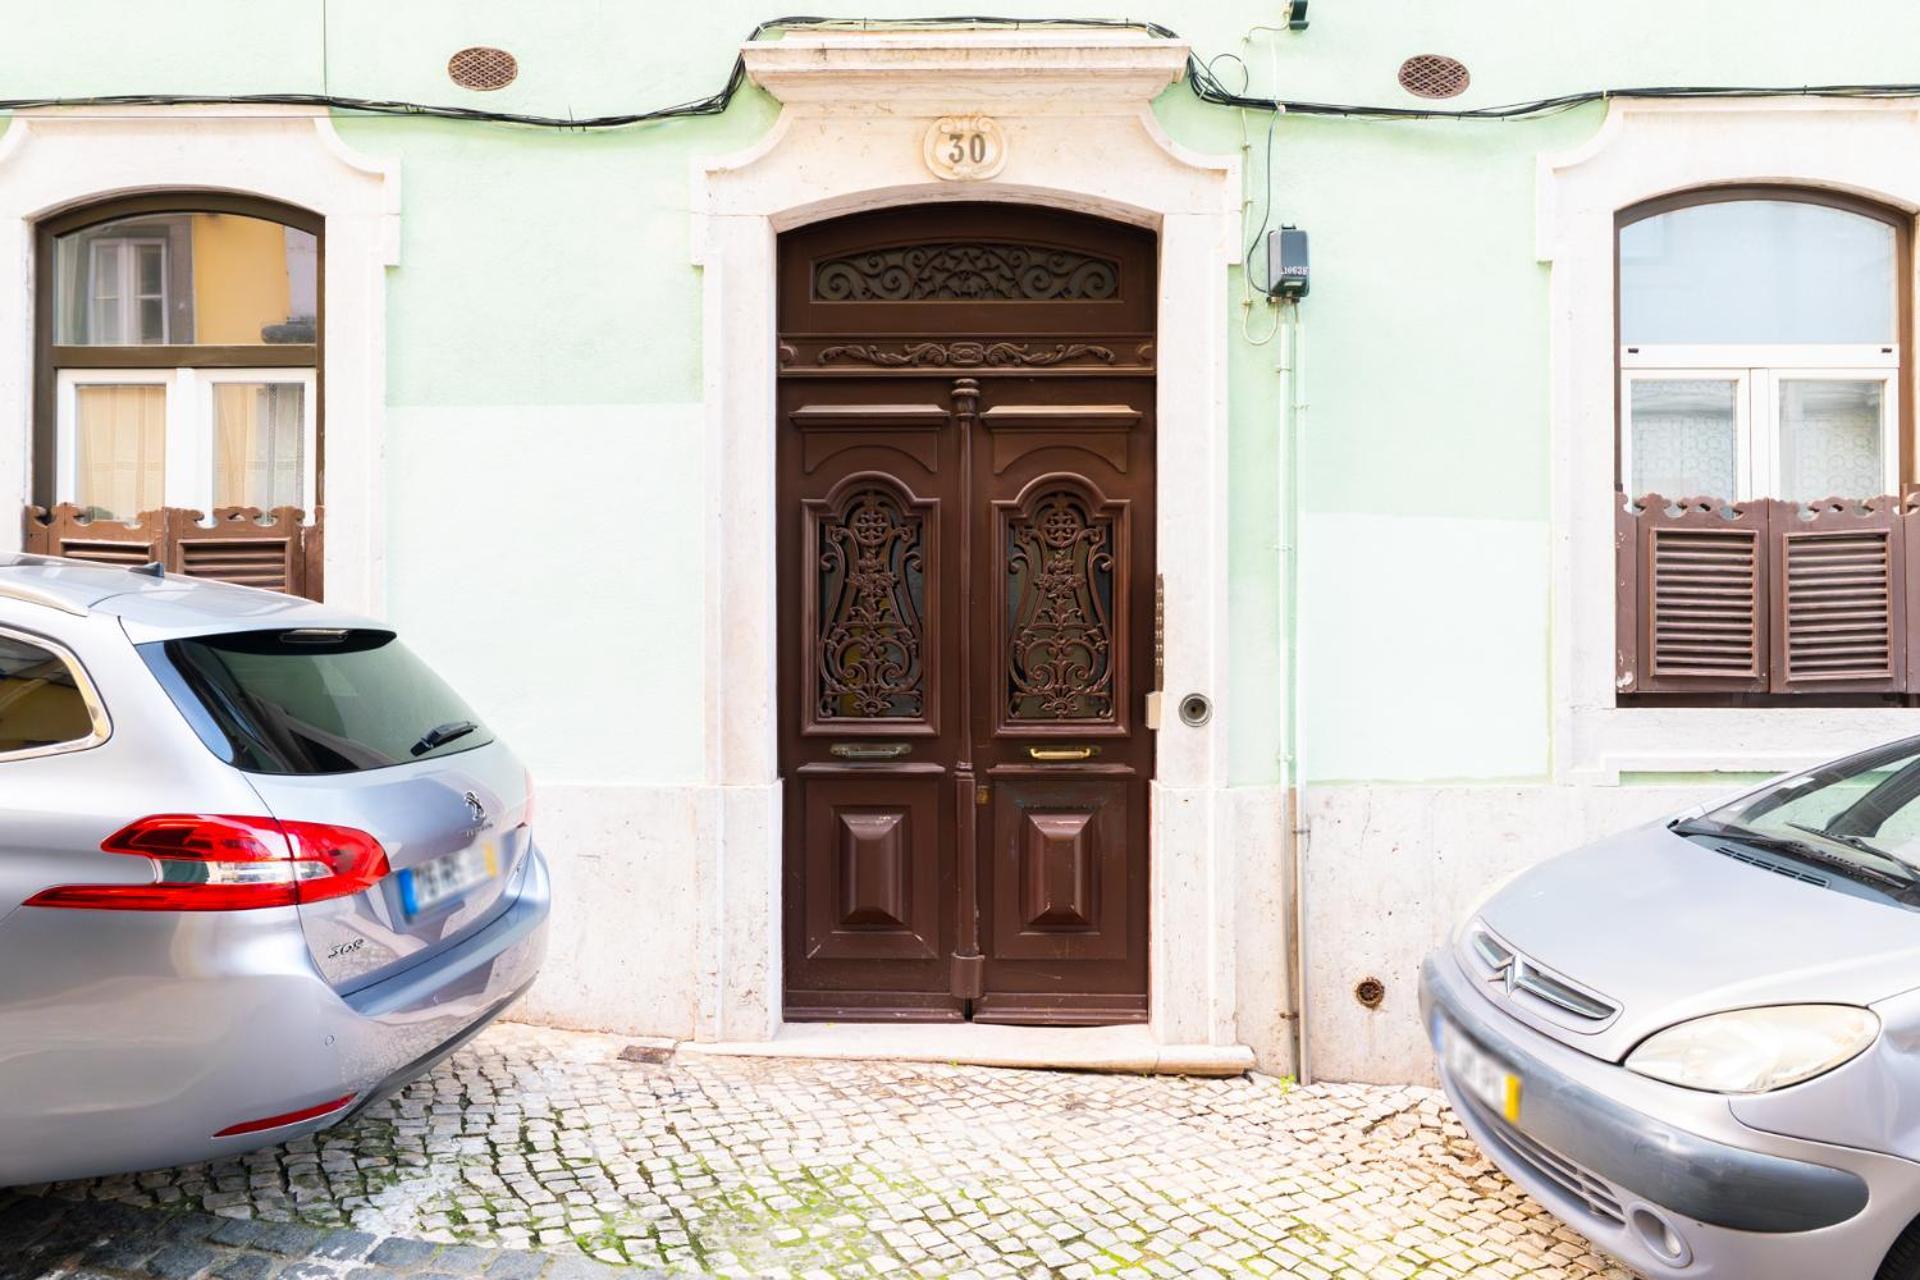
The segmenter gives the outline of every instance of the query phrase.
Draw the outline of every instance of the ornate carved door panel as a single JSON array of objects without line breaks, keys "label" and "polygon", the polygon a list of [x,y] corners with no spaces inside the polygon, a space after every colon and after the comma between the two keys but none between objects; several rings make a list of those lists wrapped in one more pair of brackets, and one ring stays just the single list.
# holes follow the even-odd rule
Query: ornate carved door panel
[{"label": "ornate carved door panel", "polygon": [[1147,982],[1147,794],[1153,741],[1139,721],[1151,676],[1154,238],[1147,232],[1078,215],[1006,206],[944,205],[860,215],[790,233],[782,240],[779,466],[781,765],[787,784],[784,890],[787,1017],[1094,1023],[1145,1019]]}]

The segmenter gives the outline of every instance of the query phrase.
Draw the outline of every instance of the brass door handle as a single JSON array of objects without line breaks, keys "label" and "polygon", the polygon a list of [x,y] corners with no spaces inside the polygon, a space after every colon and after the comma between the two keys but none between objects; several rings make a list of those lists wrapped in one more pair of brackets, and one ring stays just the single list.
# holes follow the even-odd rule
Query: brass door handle
[{"label": "brass door handle", "polygon": [[912,748],[910,743],[839,743],[830,746],[830,753],[837,758],[855,761],[879,761],[899,759],[910,754]]},{"label": "brass door handle", "polygon": [[1083,745],[1068,747],[1051,747],[1031,746],[1027,747],[1027,754],[1032,760],[1047,762],[1080,761],[1090,759],[1098,754],[1099,748],[1092,746]]}]

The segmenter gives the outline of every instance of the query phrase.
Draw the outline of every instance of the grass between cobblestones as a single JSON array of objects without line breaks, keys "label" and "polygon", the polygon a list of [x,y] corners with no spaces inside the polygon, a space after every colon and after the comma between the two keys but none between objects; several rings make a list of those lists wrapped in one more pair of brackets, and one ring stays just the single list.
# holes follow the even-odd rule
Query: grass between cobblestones
[{"label": "grass between cobblestones", "polygon": [[619,1062],[614,1038],[500,1025],[398,1096],[323,1134],[225,1162],[36,1189],[55,1198],[304,1226],[571,1257],[680,1274],[831,1280],[859,1277],[1286,1277],[1382,1280],[1470,1276],[1630,1279],[1491,1169],[1432,1090],[1349,1086],[1296,1087],[1267,1077],[1211,1080],[994,1070],[940,1065],[679,1057],[660,1065]]}]

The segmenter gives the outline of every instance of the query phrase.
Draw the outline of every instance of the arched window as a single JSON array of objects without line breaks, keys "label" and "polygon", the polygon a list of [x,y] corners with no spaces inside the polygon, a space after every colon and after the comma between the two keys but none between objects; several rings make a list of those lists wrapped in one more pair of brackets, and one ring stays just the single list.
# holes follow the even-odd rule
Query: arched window
[{"label": "arched window", "polygon": [[1620,376],[1619,484],[1630,495],[1709,496],[1723,499],[1861,497],[1897,492],[1904,476],[1900,373],[1910,338],[1904,290],[1909,250],[1906,218],[1873,204],[1827,192],[1771,187],[1727,187],[1681,193],[1627,209],[1618,217],[1618,331]]},{"label": "arched window", "polygon": [[144,194],[72,210],[41,222],[37,237],[34,499],[49,512],[28,520],[28,545],[59,553],[86,544],[97,558],[136,563],[157,558],[171,569],[318,595],[317,528],[323,496],[321,394],[323,218],[308,211],[260,198],[212,192]]}]

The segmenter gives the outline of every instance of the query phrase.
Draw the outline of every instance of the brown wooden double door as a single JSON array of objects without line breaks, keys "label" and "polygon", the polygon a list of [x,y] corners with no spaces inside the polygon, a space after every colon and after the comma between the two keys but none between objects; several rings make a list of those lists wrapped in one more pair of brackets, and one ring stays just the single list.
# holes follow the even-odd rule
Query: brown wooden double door
[{"label": "brown wooden double door", "polygon": [[785,1008],[788,1019],[949,1020],[1086,1024],[1145,1020],[1147,1007],[1148,795],[1154,744],[1141,719],[1153,676],[1153,236],[1092,218],[1019,208],[957,205],[860,215],[783,236],[778,451],[781,766],[785,785]]}]

